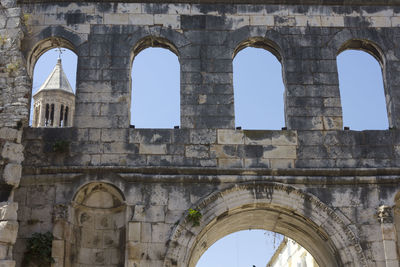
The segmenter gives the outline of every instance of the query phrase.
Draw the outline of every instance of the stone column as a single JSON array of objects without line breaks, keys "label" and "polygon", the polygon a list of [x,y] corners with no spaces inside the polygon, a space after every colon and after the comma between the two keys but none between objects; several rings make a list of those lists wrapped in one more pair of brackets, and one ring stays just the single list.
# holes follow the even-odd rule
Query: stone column
[{"label": "stone column", "polygon": [[40,105],[39,120],[37,127],[44,127],[45,120],[46,104],[42,102]]},{"label": "stone column", "polygon": [[378,220],[381,224],[382,238],[384,248],[385,256],[386,267],[399,267],[398,259],[396,241],[396,230],[394,225],[393,220],[392,208],[388,206],[382,205],[378,207],[377,216]]},{"label": "stone column", "polygon": [[59,127],[60,119],[60,103],[55,102],[54,105],[54,120],[53,127]]}]

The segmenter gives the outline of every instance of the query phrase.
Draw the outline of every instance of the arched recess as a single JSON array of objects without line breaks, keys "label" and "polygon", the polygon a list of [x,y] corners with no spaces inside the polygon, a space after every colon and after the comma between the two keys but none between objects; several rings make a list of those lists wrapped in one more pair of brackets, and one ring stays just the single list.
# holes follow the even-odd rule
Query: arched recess
[{"label": "arched recess", "polygon": [[54,209],[54,221],[52,255],[58,266],[78,266],[82,265],[95,267],[101,265],[113,267],[123,266],[125,259],[126,205],[124,196],[120,190],[113,185],[103,182],[95,182],[84,185],[80,188],[75,195],[70,205],[57,205]]},{"label": "arched recess", "polygon": [[[343,119],[345,126],[349,126],[357,130],[380,129],[384,130],[388,128],[389,124],[389,118],[388,114],[389,108],[386,95],[387,93],[384,76],[385,72],[385,58],[381,49],[373,42],[363,39],[350,39],[339,48],[337,57],[339,78],[339,84],[343,114]],[[370,54],[376,61],[369,56]]]},{"label": "arched recess", "polygon": [[[178,48],[168,40],[162,37],[148,36],[138,41],[134,46],[131,55],[132,72],[131,79],[131,104],[130,111],[132,112],[131,117],[131,124],[143,128],[172,128],[180,123],[180,68]],[[135,60],[140,53],[140,58],[141,68],[137,68]],[[154,55],[164,58],[164,61],[154,57]],[[143,77],[147,78],[139,84],[139,80]],[[136,74],[142,71],[142,75]],[[143,54],[145,58],[141,57]]]},{"label": "arched recess", "polygon": [[350,224],[345,217],[333,211],[315,197],[291,186],[287,186],[276,183],[245,183],[217,192],[199,201],[197,206],[192,208],[202,211],[203,216],[199,227],[194,227],[187,217],[182,219],[172,233],[164,264],[167,267],[194,267],[201,255],[217,240],[226,235],[236,231],[247,229],[264,229],[280,233],[293,239],[310,252],[321,266],[367,266],[366,259],[355,235],[348,226]]},{"label": "arched recess", "polygon": [[[285,88],[283,80],[282,54],[279,46],[274,42],[262,37],[252,37],[240,43],[235,49],[233,55],[233,77],[235,108],[235,122],[236,126],[242,126],[246,129],[268,129],[279,130],[286,125],[285,122],[284,94]],[[246,58],[240,55],[237,60],[237,56],[242,51],[248,53],[244,55],[255,59],[246,63]],[[242,64],[247,67],[241,68]],[[248,48],[256,48],[251,50]]]}]

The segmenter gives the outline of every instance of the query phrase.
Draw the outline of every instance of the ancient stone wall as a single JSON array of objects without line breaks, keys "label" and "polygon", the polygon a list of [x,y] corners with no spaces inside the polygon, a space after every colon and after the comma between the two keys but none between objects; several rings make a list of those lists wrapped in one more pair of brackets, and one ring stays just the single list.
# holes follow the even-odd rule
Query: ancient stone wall
[{"label": "ancient stone wall", "polygon": [[[201,254],[218,239],[231,232],[252,228],[260,228],[282,233],[297,241],[312,253],[321,266],[399,266],[397,238],[400,161],[398,78],[400,9],[398,3],[386,1],[344,1],[338,2],[302,1],[302,6],[291,0],[279,5],[267,0],[256,5],[243,1],[233,4],[66,2],[54,3],[23,1],[18,5],[17,43],[3,51],[14,51],[21,63],[16,76],[6,72],[1,97],[0,124],[13,138],[0,137],[3,151],[12,143],[14,152],[0,158],[4,191],[11,192],[6,169],[9,164],[20,170],[23,158],[22,178],[17,191],[6,198],[8,207],[18,207],[19,231],[13,257],[21,267],[26,240],[32,233],[49,231],[54,234],[53,249],[54,266],[117,266],[123,262],[126,266],[194,266]],[[249,46],[265,48],[276,56],[282,65],[285,88],[285,115],[287,131],[235,130],[232,76],[232,60],[238,51]],[[178,56],[181,67],[181,129],[130,129],[131,69],[135,56],[146,47],[168,48]],[[59,46],[69,48],[78,55],[77,95],[73,129],[20,128],[27,125],[31,87],[26,75],[32,75],[36,60],[47,50]],[[378,131],[344,131],[335,56],[347,49],[360,49],[372,54],[382,66],[390,130]],[[188,208],[193,208],[204,214],[199,226],[193,225],[188,216]],[[94,205],[92,199],[103,199],[103,203]],[[8,249],[15,240],[6,241]],[[12,260],[9,252],[5,259]]]}]

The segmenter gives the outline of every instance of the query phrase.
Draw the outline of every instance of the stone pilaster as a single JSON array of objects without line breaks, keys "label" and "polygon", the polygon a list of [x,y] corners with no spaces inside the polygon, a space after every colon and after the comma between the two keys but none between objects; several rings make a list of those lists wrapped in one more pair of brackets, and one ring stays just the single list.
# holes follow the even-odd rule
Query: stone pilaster
[{"label": "stone pilaster", "polygon": [[386,267],[398,267],[398,259],[396,241],[396,231],[395,226],[393,222],[393,213],[391,207],[384,205],[378,207],[377,215],[378,219],[381,225],[382,236],[382,240],[384,248]]}]

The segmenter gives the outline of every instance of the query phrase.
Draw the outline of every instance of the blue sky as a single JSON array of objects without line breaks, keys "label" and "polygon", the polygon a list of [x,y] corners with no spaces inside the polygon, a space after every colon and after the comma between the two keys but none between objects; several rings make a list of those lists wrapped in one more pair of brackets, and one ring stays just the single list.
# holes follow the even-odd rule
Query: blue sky
[{"label": "blue sky", "polygon": [[[246,48],[238,53],[233,62],[234,78],[236,127],[241,125],[243,129],[281,129],[284,125],[284,105],[282,75],[281,65],[273,55],[265,50],[253,48]],[[159,48],[148,48],[143,51],[135,58],[132,69],[132,87],[131,124],[135,124],[136,128],[172,128],[179,123],[179,63],[176,55],[167,50]],[[377,129],[388,129],[388,123],[381,70],[380,65],[372,56],[364,52],[351,50],[341,53],[337,59],[344,124],[354,130]],[[196,267],[264,267],[274,251],[273,234],[262,230],[252,230],[235,233],[218,240],[202,257]],[[58,55],[57,50],[50,50],[39,59],[34,69],[33,92],[37,90],[45,80],[55,66]],[[62,53],[63,66],[72,87],[75,88],[77,58],[73,52],[66,50]]]}]

